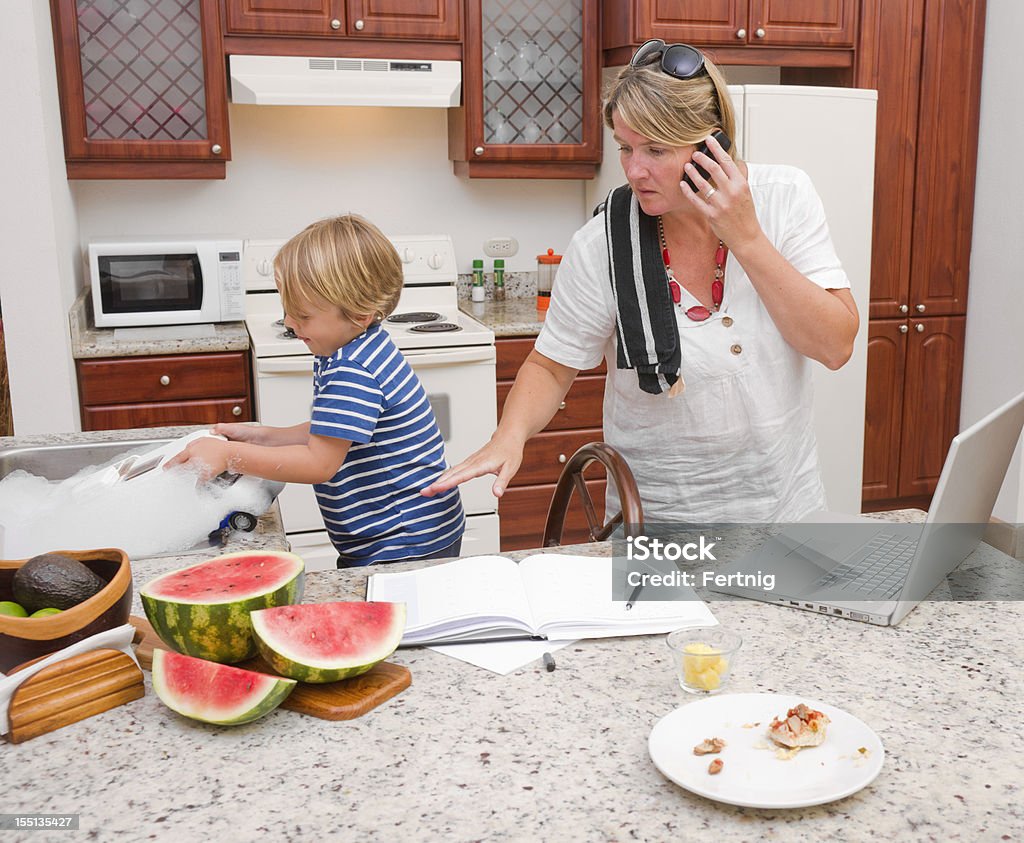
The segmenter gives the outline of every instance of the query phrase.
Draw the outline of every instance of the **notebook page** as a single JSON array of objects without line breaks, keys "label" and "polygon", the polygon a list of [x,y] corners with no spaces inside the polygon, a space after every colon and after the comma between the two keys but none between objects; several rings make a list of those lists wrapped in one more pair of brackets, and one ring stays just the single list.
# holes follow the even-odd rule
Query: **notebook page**
[{"label": "notebook page", "polygon": [[478,556],[408,572],[372,574],[367,593],[367,600],[407,603],[407,633],[439,626],[458,628],[452,621],[474,618],[505,617],[517,618],[532,627],[532,615],[516,562],[500,556]]},{"label": "notebook page", "polygon": [[625,601],[612,601],[612,558],[545,554],[529,557],[520,564],[522,577],[538,629],[548,626],[552,637],[601,637],[618,635],[655,633],[690,625],[714,625],[716,621],[707,606],[689,588],[686,595],[693,598],[668,601],[637,601],[629,611],[625,607]]}]

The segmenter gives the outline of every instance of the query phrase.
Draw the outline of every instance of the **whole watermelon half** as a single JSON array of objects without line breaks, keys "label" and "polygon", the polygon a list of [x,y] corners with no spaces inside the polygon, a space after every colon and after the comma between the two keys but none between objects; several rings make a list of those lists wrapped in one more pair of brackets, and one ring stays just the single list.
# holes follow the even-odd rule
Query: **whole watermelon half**
[{"label": "whole watermelon half", "polygon": [[252,631],[261,655],[280,674],[308,683],[329,683],[365,673],[392,654],[400,642],[405,629],[406,607],[404,603],[366,602],[337,602],[333,603],[295,605],[256,611],[252,615]]},{"label": "whole watermelon half", "polygon": [[270,550],[226,554],[184,569],[168,573],[149,582],[139,592],[148,619],[163,642],[177,652],[222,663],[238,662],[256,655],[256,646],[251,633],[250,613],[255,610],[288,605],[301,599],[304,585],[304,562],[298,555]]},{"label": "whole watermelon half", "polygon": [[152,675],[153,686],[157,695],[169,708],[186,717],[215,725],[238,725],[254,721],[277,708],[289,695],[297,684],[293,680],[242,669],[155,648],[153,652]]}]

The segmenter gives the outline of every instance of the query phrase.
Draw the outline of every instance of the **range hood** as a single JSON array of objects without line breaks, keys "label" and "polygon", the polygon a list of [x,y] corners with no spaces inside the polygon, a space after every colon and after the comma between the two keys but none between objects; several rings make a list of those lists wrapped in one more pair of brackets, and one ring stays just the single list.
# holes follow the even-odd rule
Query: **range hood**
[{"label": "range hood", "polygon": [[229,67],[232,102],[241,104],[433,107],[447,108],[459,105],[461,92],[461,62],[399,59],[321,58],[243,55],[229,55]]}]

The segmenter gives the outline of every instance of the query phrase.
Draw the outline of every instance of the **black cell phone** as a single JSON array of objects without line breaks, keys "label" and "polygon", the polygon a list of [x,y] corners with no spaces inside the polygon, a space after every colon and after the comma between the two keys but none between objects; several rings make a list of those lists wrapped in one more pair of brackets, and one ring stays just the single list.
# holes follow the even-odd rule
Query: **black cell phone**
[{"label": "black cell phone", "polygon": [[[730,149],[732,144],[730,139],[726,133],[721,130],[717,130],[712,135],[726,152]],[[709,150],[706,142],[702,142],[697,147],[695,152],[702,152],[713,159],[716,157]],[[709,177],[709,172],[701,166],[696,161],[691,159],[691,162],[700,174],[706,181]],[[684,172],[682,180],[688,184],[694,192],[698,192],[698,188],[694,184],[688,175]]]}]

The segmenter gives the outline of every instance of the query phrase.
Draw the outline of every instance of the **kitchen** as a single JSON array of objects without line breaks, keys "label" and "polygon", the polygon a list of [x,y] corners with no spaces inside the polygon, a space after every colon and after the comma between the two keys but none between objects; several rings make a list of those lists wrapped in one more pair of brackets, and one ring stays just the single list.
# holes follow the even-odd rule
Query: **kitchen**
[{"label": "kitchen", "polygon": [[[452,235],[463,273],[489,237],[512,235],[519,239],[519,254],[507,262],[510,272],[533,270],[534,256],[552,247],[559,251],[589,214],[584,181],[472,179],[452,175],[445,113],[426,109],[283,109],[230,106],[232,156],[225,181],[68,181],[65,173],[49,16],[44,4],[20,3],[10,11],[4,36],[4,98],[20,131],[5,138],[4,179],[10,200],[2,211],[9,271],[0,280],[16,433],[21,435],[65,432],[81,428],[66,315],[83,284],[79,247],[92,237],[113,234],[156,237],[182,232],[218,233],[227,228],[255,238],[274,238],[291,233],[313,218],[354,209],[398,232],[424,232],[423,218]],[[1020,301],[1001,294],[1021,261],[1019,171],[1004,165],[1020,147],[1019,106],[1011,32],[1020,31],[1020,11],[994,2],[988,10],[981,111],[961,425],[967,425],[1023,386],[1024,314]],[[1012,469],[995,514],[1011,524],[1024,520],[1024,482],[1019,458]]]}]

